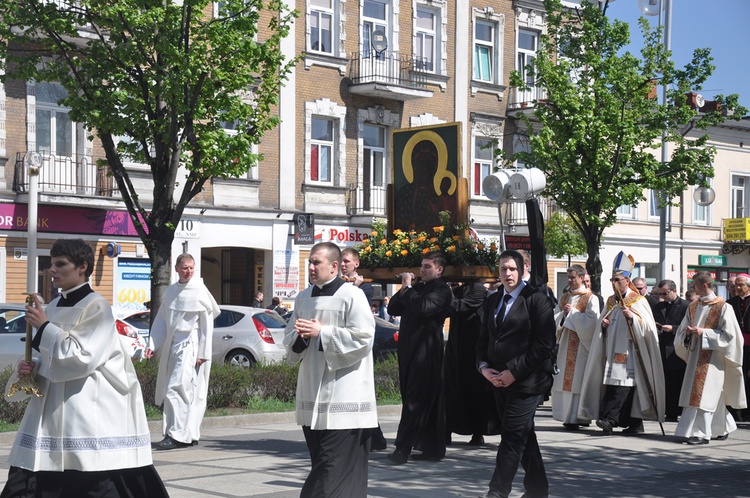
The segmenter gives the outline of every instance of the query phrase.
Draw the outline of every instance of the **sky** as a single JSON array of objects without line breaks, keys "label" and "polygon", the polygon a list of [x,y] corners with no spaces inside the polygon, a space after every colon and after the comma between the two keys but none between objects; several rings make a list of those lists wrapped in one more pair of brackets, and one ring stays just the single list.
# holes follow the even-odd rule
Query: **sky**
[{"label": "sky", "polygon": [[[741,104],[750,110],[750,57],[748,50],[747,28],[750,23],[750,0],[672,0],[672,34],[671,39],[672,59],[678,67],[682,67],[691,60],[694,48],[711,48],[712,62],[716,67],[712,75],[706,82],[700,92],[706,100],[712,100],[715,94],[739,94]],[[638,54],[642,45],[642,38],[637,20],[642,15],[639,9],[637,0],[611,0],[607,12],[608,16],[629,23],[631,27],[631,52]],[[659,16],[646,18],[654,25],[658,24]]]}]

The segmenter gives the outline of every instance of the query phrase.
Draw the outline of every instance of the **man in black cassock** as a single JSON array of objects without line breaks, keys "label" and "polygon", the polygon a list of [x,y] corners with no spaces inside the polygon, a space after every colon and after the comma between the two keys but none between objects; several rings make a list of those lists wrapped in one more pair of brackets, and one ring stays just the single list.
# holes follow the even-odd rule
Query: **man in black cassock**
[{"label": "man in black cassock", "polygon": [[472,436],[468,445],[480,445],[484,443],[484,435],[497,433],[490,426],[490,420],[496,421],[498,416],[491,418],[490,414],[495,411],[493,395],[487,382],[476,368],[476,348],[482,321],[482,309],[487,291],[481,282],[472,282],[463,285],[459,284],[453,287],[453,298],[451,307],[449,335],[445,352],[445,374],[446,418],[448,438],[453,433]]},{"label": "man in black cassock", "polygon": [[429,252],[423,258],[420,272],[421,282],[411,286],[415,276],[407,272],[401,274],[402,288],[391,298],[388,308],[388,314],[401,317],[398,346],[399,378],[403,406],[395,444],[396,450],[387,457],[396,466],[407,462],[413,448],[421,450],[421,455],[415,455],[413,459],[440,460],[445,456],[446,436],[444,398],[442,392],[444,346],[443,324],[450,311],[452,296],[451,289],[441,277],[446,263],[445,256],[439,252]]}]

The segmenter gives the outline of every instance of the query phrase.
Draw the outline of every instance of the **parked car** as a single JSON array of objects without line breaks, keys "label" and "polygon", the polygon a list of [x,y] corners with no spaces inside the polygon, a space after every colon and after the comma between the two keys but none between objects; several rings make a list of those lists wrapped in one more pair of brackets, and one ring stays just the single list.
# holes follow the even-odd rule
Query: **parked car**
[{"label": "parked car", "polygon": [[25,353],[26,328],[25,309],[25,304],[0,304],[0,371],[5,369],[9,365],[15,366]]},{"label": "parked car", "polygon": [[379,317],[375,316],[375,337],[373,347],[373,354],[376,361],[382,359],[389,354],[397,354],[398,344],[398,337],[399,327],[398,325],[387,321]]},{"label": "parked car", "polygon": [[[212,360],[216,362],[221,361],[248,368],[257,362],[276,363],[282,361],[285,355],[283,340],[286,321],[277,313],[268,309],[229,305],[220,305],[221,314],[214,319],[213,351]],[[137,329],[142,338],[148,343],[150,312],[144,311],[123,317],[122,320]]]}]

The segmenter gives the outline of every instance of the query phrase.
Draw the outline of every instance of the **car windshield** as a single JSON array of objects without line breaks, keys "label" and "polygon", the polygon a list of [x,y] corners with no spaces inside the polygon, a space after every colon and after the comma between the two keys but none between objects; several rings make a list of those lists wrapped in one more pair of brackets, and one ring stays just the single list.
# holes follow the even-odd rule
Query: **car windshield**
[{"label": "car windshield", "polygon": [[2,308],[0,311],[0,333],[25,333],[26,329],[25,311],[14,309]]},{"label": "car windshield", "polygon": [[285,328],[286,324],[281,317],[274,313],[257,313],[252,316],[268,328]]}]

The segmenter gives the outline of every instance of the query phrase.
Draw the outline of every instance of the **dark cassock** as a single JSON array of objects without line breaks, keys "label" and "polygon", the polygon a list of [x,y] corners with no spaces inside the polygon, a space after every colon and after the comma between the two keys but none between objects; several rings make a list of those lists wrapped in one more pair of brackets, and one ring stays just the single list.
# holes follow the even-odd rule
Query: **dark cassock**
[{"label": "dark cassock", "polygon": [[482,283],[476,282],[454,287],[451,307],[449,335],[445,351],[445,372],[446,418],[448,434],[454,433],[473,436],[469,444],[481,444],[483,434],[497,434],[497,416],[494,404],[494,398],[488,383],[476,368],[476,351],[482,320],[482,307],[485,301],[486,291]]},{"label": "dark cassock", "polygon": [[[667,421],[676,421],[682,410],[679,404],[679,399],[687,364],[676,354],[674,342],[675,335],[687,311],[689,302],[679,297],[670,303],[665,300],[652,305],[652,310],[659,334],[659,343],[664,371],[665,383],[665,416]],[[671,331],[663,331],[663,325],[671,325]]]},{"label": "dark cassock", "polygon": [[451,309],[452,291],[443,279],[438,278],[425,283],[418,283],[404,292],[397,292],[391,299],[387,310],[391,316],[401,316],[398,346],[399,379],[402,398],[402,411],[395,443],[396,448],[407,454],[414,448],[435,459],[444,458],[446,445],[445,402],[443,392],[444,322]]}]

